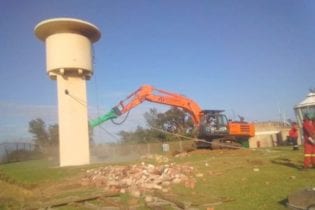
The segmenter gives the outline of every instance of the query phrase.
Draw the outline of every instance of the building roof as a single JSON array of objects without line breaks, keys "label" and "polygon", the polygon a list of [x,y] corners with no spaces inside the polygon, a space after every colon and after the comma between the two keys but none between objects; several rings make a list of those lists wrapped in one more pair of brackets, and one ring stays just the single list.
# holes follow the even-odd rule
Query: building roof
[{"label": "building roof", "polygon": [[295,106],[295,108],[298,108],[310,106],[315,106],[315,91],[314,93],[313,91],[309,93],[305,99]]}]

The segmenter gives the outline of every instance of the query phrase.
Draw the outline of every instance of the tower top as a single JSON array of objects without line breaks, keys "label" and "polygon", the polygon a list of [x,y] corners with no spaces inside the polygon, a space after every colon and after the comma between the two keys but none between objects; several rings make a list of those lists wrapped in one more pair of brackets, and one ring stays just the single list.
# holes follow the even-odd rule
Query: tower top
[{"label": "tower top", "polygon": [[56,79],[57,75],[70,76],[79,76],[83,78],[88,79],[93,75],[93,53],[92,44],[100,39],[101,33],[96,26],[88,22],[82,20],[71,18],[55,18],[42,21],[36,25],[34,30],[37,37],[41,40],[45,42],[46,48],[46,68],[50,78],[52,79]]},{"label": "tower top", "polygon": [[101,35],[100,30],[94,25],[86,21],[81,20],[72,18],[52,18],[54,19],[50,19],[42,21],[36,25],[34,30],[37,37],[43,41],[45,41],[47,37],[53,34],[60,33],[75,33],[80,34],[88,38],[92,43],[97,41],[100,39]]}]

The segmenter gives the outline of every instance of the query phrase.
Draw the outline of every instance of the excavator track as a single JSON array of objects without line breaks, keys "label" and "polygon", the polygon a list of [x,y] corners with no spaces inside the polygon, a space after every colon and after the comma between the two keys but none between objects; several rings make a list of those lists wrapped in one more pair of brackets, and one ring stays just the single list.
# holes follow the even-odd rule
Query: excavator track
[{"label": "excavator track", "polygon": [[196,141],[195,140],[194,146],[198,149],[206,149],[204,148],[216,150],[219,149],[238,149],[242,148],[242,146],[241,144],[237,142],[236,138],[232,136],[227,136],[225,137],[217,138],[210,140],[212,141],[200,139]]},{"label": "excavator track", "polygon": [[235,138],[230,136],[228,136],[226,137],[214,139],[211,142],[211,149],[239,149],[243,146],[241,144],[237,142]]}]

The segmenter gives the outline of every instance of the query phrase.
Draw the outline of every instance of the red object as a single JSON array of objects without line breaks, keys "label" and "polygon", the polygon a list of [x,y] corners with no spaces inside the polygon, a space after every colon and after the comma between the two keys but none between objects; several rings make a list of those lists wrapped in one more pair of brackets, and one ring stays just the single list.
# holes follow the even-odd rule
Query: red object
[{"label": "red object", "polygon": [[[303,121],[304,146],[304,167],[306,168],[315,167],[315,143],[314,143],[308,138],[312,138],[313,135],[314,137],[315,131],[315,127],[311,120],[307,119]],[[315,139],[314,140],[315,142]]]},{"label": "red object", "polygon": [[297,143],[298,137],[298,133],[297,124],[293,122],[291,125],[291,129],[289,131],[289,137],[288,135],[289,139],[288,137],[289,143],[291,143],[293,146],[293,150],[298,150],[298,141]]},{"label": "red object", "polygon": [[298,128],[297,130],[296,125],[292,125],[291,129],[289,131],[289,137],[294,138],[298,138]]}]

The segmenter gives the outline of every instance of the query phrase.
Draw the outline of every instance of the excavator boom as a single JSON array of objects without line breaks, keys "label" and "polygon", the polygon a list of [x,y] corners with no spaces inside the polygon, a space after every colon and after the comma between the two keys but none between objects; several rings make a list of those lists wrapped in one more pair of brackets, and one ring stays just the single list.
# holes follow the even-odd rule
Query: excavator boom
[{"label": "excavator boom", "polygon": [[168,92],[168,91],[157,89],[152,86],[148,85],[143,85],[138,89],[127,97],[114,107],[109,112],[102,116],[90,121],[90,126],[95,127],[108,120],[113,119],[123,114],[128,112],[132,109],[145,101],[147,101],[172,106],[179,107],[183,109],[190,114],[195,125],[197,126],[200,124],[200,120],[203,115],[201,109],[197,103],[190,99],[178,94]]},{"label": "excavator boom", "polygon": [[[155,88],[149,85],[143,85],[138,89],[116,105],[107,113],[89,122],[91,127],[95,127],[106,121],[114,119],[128,112],[145,101],[182,108],[182,109],[190,114],[195,127],[198,128],[198,138],[211,142],[211,147],[216,149],[217,145],[231,145],[240,144],[255,135],[255,128],[253,124],[245,122],[241,117],[241,121],[230,121],[222,112],[225,110],[202,110],[196,102],[182,95]],[[207,143],[207,147],[209,147],[209,143]],[[198,144],[200,147],[200,142]],[[222,146],[217,147],[221,148]]]}]

